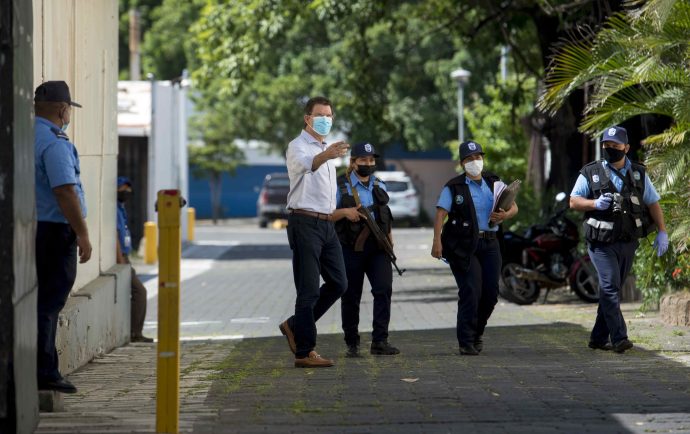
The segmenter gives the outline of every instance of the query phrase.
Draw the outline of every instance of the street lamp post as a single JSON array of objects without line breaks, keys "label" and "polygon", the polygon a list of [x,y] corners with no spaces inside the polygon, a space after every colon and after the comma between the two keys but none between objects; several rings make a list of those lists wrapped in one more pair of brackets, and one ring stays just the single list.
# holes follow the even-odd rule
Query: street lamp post
[{"label": "street lamp post", "polygon": [[471,74],[470,72],[461,68],[459,68],[451,72],[450,76],[457,82],[458,86],[458,136],[461,144],[464,140],[464,107],[463,94],[464,86],[468,81]]}]

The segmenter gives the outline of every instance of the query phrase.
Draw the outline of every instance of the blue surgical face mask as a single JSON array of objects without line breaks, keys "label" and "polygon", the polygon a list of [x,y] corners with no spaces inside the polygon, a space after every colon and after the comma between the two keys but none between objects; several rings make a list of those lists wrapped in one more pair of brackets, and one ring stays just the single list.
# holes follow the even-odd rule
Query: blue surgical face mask
[{"label": "blue surgical face mask", "polygon": [[319,116],[313,118],[313,123],[312,127],[314,131],[318,134],[322,136],[327,136],[331,130],[332,124],[332,118],[327,116]]},{"label": "blue surgical face mask", "polygon": [[67,131],[69,124],[69,122],[64,122],[61,128],[62,131],[65,132]]}]

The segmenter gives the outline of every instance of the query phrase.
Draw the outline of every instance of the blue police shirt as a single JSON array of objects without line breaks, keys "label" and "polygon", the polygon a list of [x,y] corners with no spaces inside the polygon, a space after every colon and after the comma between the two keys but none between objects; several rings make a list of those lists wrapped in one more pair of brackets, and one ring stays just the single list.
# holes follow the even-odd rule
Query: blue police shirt
[{"label": "blue police shirt", "polygon": [[87,215],[84,193],[80,179],[80,168],[78,152],[76,148],[58,126],[46,119],[38,116],[35,119],[35,177],[37,220],[46,222],[69,223],[60,209],[52,189],[64,185],[74,185],[78,196],[83,218]]},{"label": "blue police shirt", "polygon": [[[660,200],[660,196],[653,185],[647,173],[645,173],[645,189],[643,197],[643,202],[647,205],[654,204]],[[591,191],[587,180],[581,173],[577,179],[570,196],[589,197],[590,191]],[[620,192],[623,187],[624,182],[622,178],[617,175],[614,171],[609,170],[611,180],[616,190]],[[627,171],[631,169],[631,163],[627,156],[625,166],[618,171],[624,176],[627,176]],[[606,169],[609,164],[606,160],[602,160],[602,163]]]},{"label": "blue police shirt", "polygon": [[131,242],[131,235],[127,223],[128,219],[127,214],[125,207],[123,203],[117,202],[117,234],[121,249],[123,255],[129,255],[132,249]]},{"label": "blue police shirt", "polygon": [[[350,182],[346,184],[348,193],[352,196],[352,185],[357,191],[362,207],[369,207],[374,205],[373,190],[375,183],[375,178],[372,174],[369,178],[368,186],[363,184],[353,171],[350,174],[349,178]],[[341,200],[341,195],[339,187],[336,194],[336,202],[337,206],[340,206]],[[386,192],[386,186],[383,181],[379,180],[378,185],[381,188]],[[376,217],[375,212],[373,217]]]},{"label": "blue police shirt", "polygon": [[[498,231],[498,226],[489,227],[489,221],[494,202],[493,193],[483,177],[480,184],[466,177],[466,183],[468,184],[475,210],[479,231]],[[445,186],[440,195],[436,206],[450,212],[453,200],[450,188]]]}]

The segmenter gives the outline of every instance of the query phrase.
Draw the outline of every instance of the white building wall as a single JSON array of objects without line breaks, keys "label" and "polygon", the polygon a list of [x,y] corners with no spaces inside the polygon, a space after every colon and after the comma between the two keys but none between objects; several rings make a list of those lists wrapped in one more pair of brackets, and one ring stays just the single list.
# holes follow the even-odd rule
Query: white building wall
[{"label": "white building wall", "polygon": [[82,171],[81,177],[85,192],[88,211],[87,222],[93,250],[92,258],[88,263],[79,265],[74,291],[84,286],[115,264],[115,215],[117,155],[117,98],[118,2],[114,0],[33,0],[34,32],[34,87],[47,80],[65,80],[70,87],[72,98],[84,107],[72,109],[72,119],[68,134],[79,151]]}]

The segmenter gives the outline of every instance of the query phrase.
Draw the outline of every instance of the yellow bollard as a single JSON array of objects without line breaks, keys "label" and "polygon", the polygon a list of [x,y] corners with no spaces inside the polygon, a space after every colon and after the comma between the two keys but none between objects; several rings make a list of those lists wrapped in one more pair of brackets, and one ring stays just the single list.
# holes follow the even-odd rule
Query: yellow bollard
[{"label": "yellow bollard", "polygon": [[157,367],[157,396],[156,433],[178,433],[179,426],[179,375],[180,353],[179,335],[181,239],[180,216],[181,198],[178,190],[160,190],[158,194],[157,207],[160,232],[159,257],[159,281]]},{"label": "yellow bollard", "polygon": [[187,209],[187,241],[194,241],[195,233],[195,209],[191,207]]},{"label": "yellow bollard", "polygon": [[146,264],[155,264],[157,260],[157,230],[156,223],[152,222],[145,222],[144,227],[145,248],[144,251],[144,260]]}]

